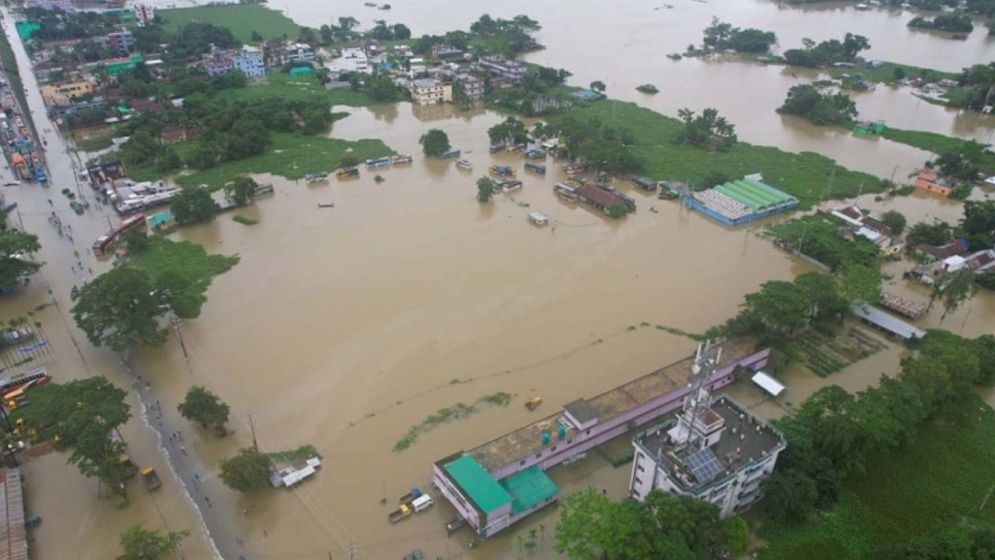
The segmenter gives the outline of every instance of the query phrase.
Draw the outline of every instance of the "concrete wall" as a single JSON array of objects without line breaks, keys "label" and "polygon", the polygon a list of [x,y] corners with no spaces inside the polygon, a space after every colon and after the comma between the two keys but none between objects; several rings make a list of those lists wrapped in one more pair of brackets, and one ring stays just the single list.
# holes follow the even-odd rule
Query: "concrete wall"
[{"label": "concrete wall", "polygon": [[[684,386],[651,400],[644,404],[612,419],[600,421],[588,430],[571,434],[566,440],[553,439],[538,455],[534,454],[496,470],[491,473],[498,481],[534,465],[539,465],[542,469],[546,470],[608,441],[628,431],[630,422],[639,427],[679,408],[689,391],[689,386]],[[747,367],[754,370],[760,369],[765,366],[770,355],[769,347],[747,356],[737,362],[729,364],[716,372],[711,379],[711,387],[713,391],[732,382],[734,369],[738,366]]]}]

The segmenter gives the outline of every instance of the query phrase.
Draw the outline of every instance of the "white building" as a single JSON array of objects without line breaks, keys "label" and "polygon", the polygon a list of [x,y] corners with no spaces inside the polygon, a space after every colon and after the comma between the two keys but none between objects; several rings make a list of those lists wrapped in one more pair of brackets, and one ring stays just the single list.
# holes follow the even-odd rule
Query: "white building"
[{"label": "white building", "polygon": [[698,381],[711,377],[719,356],[712,357],[713,348],[706,347],[693,367],[692,387],[681,412],[637,435],[633,441],[635,450],[630,480],[630,496],[642,500],[655,488],[674,494],[706,500],[717,506],[723,518],[746,510],[763,496],[766,483],[773,471],[779,454],[787,445],[781,433],[758,418],[727,396],[721,396],[713,400],[706,386]]},{"label": "white building", "polygon": [[410,91],[412,96],[413,102],[418,105],[434,105],[452,101],[452,84],[443,83],[435,79],[428,78],[426,79],[419,79],[411,81]]},{"label": "white building", "polygon": [[154,21],[155,17],[155,8],[151,5],[139,3],[132,4],[132,9],[136,22],[139,26],[143,26]]},{"label": "white building", "polygon": [[294,43],[286,45],[285,58],[287,62],[295,64],[308,63],[315,61],[316,57],[314,50],[311,46],[305,43]]},{"label": "white building", "polygon": [[370,73],[369,61],[365,52],[359,48],[343,48],[340,57],[335,59],[328,65],[331,70],[337,70],[343,73],[351,73],[355,72],[362,73]]}]

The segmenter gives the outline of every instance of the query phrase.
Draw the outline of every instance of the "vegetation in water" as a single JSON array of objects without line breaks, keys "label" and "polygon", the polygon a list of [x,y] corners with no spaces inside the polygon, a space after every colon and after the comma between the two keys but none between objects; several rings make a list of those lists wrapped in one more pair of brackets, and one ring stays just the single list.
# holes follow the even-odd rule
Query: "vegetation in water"
[{"label": "vegetation in water", "polygon": [[395,443],[393,449],[395,453],[405,450],[415,443],[420,435],[432,430],[441,424],[458,420],[464,419],[480,411],[481,405],[507,407],[513,398],[510,394],[503,392],[498,392],[480,397],[474,404],[468,405],[462,402],[439,410],[425,418],[420,424],[411,427],[405,435]]},{"label": "vegetation in water", "polygon": [[128,528],[120,537],[120,544],[123,553],[117,560],[157,560],[169,557],[175,553],[181,543],[189,534],[189,530],[175,531],[169,531],[163,534],[156,530],[147,529],[140,525],[135,525]]},{"label": "vegetation in water", "polygon": [[959,13],[951,13],[949,14],[940,14],[932,19],[928,19],[920,16],[913,18],[907,25],[911,28],[929,29],[943,31],[953,33],[969,33],[973,31],[974,27],[971,17],[965,14]]},{"label": "vegetation in water", "polygon": [[238,492],[249,493],[270,487],[269,479],[270,459],[266,454],[252,448],[242,448],[237,455],[221,461],[219,476],[226,486]]},{"label": "vegetation in water", "polygon": [[305,444],[295,449],[278,452],[267,453],[267,456],[275,463],[285,463],[289,464],[306,460],[310,458],[315,457],[322,459],[323,457],[313,445]]},{"label": "vegetation in water", "polygon": [[249,226],[258,224],[258,220],[242,215],[237,214],[232,217],[232,220],[240,224]]},{"label": "vegetation in water", "polygon": [[807,84],[801,84],[791,87],[784,102],[777,110],[778,113],[798,115],[817,125],[846,125],[853,121],[857,116],[856,104],[845,93],[825,93],[818,87]]},{"label": "vegetation in water", "polygon": [[659,90],[656,85],[650,84],[643,84],[636,87],[636,90],[642,93],[649,94],[655,94],[659,92]]},{"label": "vegetation in water", "polygon": [[715,50],[724,50],[731,49],[738,52],[747,53],[766,53],[771,46],[777,43],[776,35],[772,32],[751,28],[741,29],[721,21],[717,17],[713,17],[711,25],[705,29],[703,43],[705,47]]},{"label": "vegetation in water", "polygon": [[439,129],[430,129],[419,138],[419,143],[422,147],[424,154],[429,156],[438,157],[449,151],[451,147],[448,135],[443,131]]},{"label": "vegetation in water", "polygon": [[838,63],[853,63],[860,52],[870,48],[870,44],[866,37],[847,33],[842,41],[834,39],[816,43],[809,39],[803,39],[803,49],[790,49],[784,52],[785,61],[790,65],[815,68],[827,66]]},{"label": "vegetation in water", "polygon": [[212,427],[216,429],[223,429],[229,418],[229,406],[210,391],[202,386],[192,386],[187,392],[183,402],[178,405],[177,409],[181,416],[191,421],[199,423],[204,428]]}]

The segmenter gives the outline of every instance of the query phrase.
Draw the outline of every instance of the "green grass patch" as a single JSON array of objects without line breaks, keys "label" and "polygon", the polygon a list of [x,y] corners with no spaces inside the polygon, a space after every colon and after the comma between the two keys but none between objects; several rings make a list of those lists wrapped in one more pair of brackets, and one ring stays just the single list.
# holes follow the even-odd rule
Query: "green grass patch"
[{"label": "green grass patch", "polygon": [[313,445],[305,444],[295,449],[285,451],[269,453],[266,454],[273,463],[280,463],[289,464],[306,460],[313,457],[323,458],[322,456]]},{"label": "green grass patch", "polygon": [[112,136],[108,131],[108,133],[82,138],[77,138],[74,140],[77,147],[81,150],[87,152],[95,152],[112,146]]},{"label": "green grass patch", "polygon": [[[937,154],[942,154],[948,152],[962,152],[969,141],[932,132],[904,130],[891,128],[886,128],[881,136],[889,140],[902,143]],[[986,150],[978,163],[980,168],[985,171],[995,170],[995,153]]]},{"label": "green grass patch", "polygon": [[240,224],[249,226],[258,224],[258,220],[244,216],[240,215],[234,215],[232,219],[236,222]]},{"label": "green grass patch", "polygon": [[175,242],[160,236],[155,236],[150,239],[150,249],[128,258],[131,264],[146,271],[155,285],[165,274],[177,274],[188,282],[188,289],[180,296],[180,300],[175,306],[178,312],[183,311],[182,315],[196,317],[206,299],[204,295],[214,276],[224,273],[233,267],[239,260],[238,256],[208,255],[202,246],[185,241]]},{"label": "green grass patch", "polygon": [[434,429],[442,424],[464,419],[480,411],[482,405],[507,407],[514,396],[504,392],[498,392],[488,395],[482,396],[470,406],[461,402],[454,405],[440,409],[425,418],[421,423],[410,427],[407,433],[395,443],[393,449],[395,453],[405,450],[415,443],[420,435]]},{"label": "green grass patch", "polygon": [[885,62],[871,69],[862,63],[853,68],[831,68],[828,73],[835,78],[839,78],[844,74],[875,83],[889,83],[896,82],[895,75],[896,69],[901,68],[906,77],[923,77],[929,81],[944,79],[956,79],[958,74],[920,67],[889,62]]},{"label": "green grass patch", "polygon": [[963,418],[958,423],[938,423],[925,426],[909,448],[879,454],[869,462],[865,473],[845,482],[841,499],[833,508],[814,521],[798,525],[781,525],[772,527],[764,533],[769,547],[760,554],[761,560],[787,560],[801,558],[808,560],[872,560],[880,547],[896,544],[962,524],[995,527],[995,507],[990,501],[983,510],[979,510],[982,501],[995,482],[995,412],[979,401],[969,406]]},{"label": "green grass patch", "polygon": [[164,20],[164,29],[169,32],[175,32],[188,23],[195,22],[205,23],[228,28],[236,38],[244,43],[252,43],[252,31],[258,32],[264,39],[274,39],[285,35],[292,40],[298,37],[301,27],[282,13],[260,4],[230,4],[185,8],[157,10],[156,14]]},{"label": "green grass patch", "polygon": [[[212,168],[176,177],[176,182],[185,186],[205,184],[214,189],[219,188],[225,183],[240,175],[255,173],[270,173],[294,180],[300,179],[310,173],[334,170],[338,165],[339,159],[351,149],[351,154],[362,160],[390,155],[394,152],[379,140],[367,140],[352,141],[316,136],[305,136],[300,134],[274,133],[272,137],[272,144],[267,152],[261,155],[223,163]],[[193,148],[194,141],[184,148]]]},{"label": "green grass patch", "polygon": [[327,98],[333,105],[343,105],[357,107],[371,105],[375,103],[366,93],[354,91],[350,88],[337,88],[330,91],[321,85],[314,76],[292,77],[288,74],[275,71],[264,80],[245,87],[227,91],[225,94],[237,100],[254,100],[272,97],[279,97],[286,100],[307,100],[317,96]]},{"label": "green grass patch", "polygon": [[836,164],[834,160],[813,152],[791,153],[772,147],[760,146],[739,142],[727,151],[712,151],[675,143],[675,139],[682,126],[680,121],[630,103],[613,100],[603,100],[565,113],[579,119],[597,118],[607,125],[630,130],[636,139],[632,151],[645,164],[643,174],[658,180],[677,180],[699,184],[706,176],[720,173],[732,179],[753,173],[761,173],[768,183],[798,198],[802,208],[809,208],[819,201],[827,188],[834,167],[835,177],[832,188],[828,190],[827,198],[845,198],[855,196],[862,187],[865,193],[883,192],[882,180],[867,173],[852,171]]}]

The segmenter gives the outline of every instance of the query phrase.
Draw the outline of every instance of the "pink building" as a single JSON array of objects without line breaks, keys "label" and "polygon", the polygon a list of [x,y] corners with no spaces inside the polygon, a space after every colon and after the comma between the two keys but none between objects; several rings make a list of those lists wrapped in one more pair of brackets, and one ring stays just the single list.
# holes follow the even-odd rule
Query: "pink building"
[{"label": "pink building", "polygon": [[[434,484],[466,521],[482,536],[489,537],[555,500],[556,487],[541,473],[559,464],[579,457],[597,446],[680,408],[690,389],[689,385],[694,359],[693,355],[589,399],[578,399],[565,405],[560,411],[468,451],[461,451],[436,462],[434,466]],[[722,364],[706,382],[711,391],[732,383],[737,368],[758,370],[765,366],[770,356],[770,348],[757,349],[752,342],[741,340],[722,343]],[[522,488],[542,489],[537,492],[515,492]]]}]

